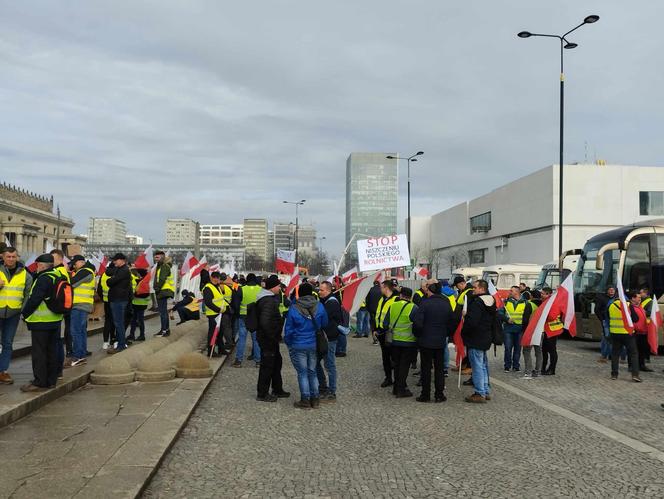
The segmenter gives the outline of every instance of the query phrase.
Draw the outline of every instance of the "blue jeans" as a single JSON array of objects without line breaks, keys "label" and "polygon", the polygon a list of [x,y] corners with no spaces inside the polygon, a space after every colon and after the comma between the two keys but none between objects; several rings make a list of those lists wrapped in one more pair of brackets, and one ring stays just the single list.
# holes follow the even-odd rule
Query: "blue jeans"
[{"label": "blue jeans", "polygon": [[[328,351],[324,358],[318,360],[316,367],[317,379],[320,386],[328,388],[329,393],[336,394],[337,383],[336,360],[335,352],[336,352],[337,341],[328,341]],[[328,374],[328,380],[326,381],[325,371],[321,365],[321,361],[324,361],[324,366]]]},{"label": "blue jeans", "polygon": [[340,333],[337,339],[336,344],[336,353],[338,354],[342,353],[345,354],[347,349],[347,336]]},{"label": "blue jeans", "polygon": [[118,350],[122,350],[126,348],[125,331],[125,315],[128,302],[126,301],[119,301],[115,302],[109,302],[116,334],[117,348]]},{"label": "blue jeans", "polygon": [[490,393],[489,382],[489,375],[488,360],[486,351],[472,348],[469,348],[467,352],[472,371],[472,380],[476,393],[485,396]]},{"label": "blue jeans", "polygon": [[444,371],[448,371],[449,369],[450,356],[449,351],[449,344],[446,337],[444,345],[444,349],[443,366]]},{"label": "blue jeans", "polygon": [[522,333],[504,332],[504,367],[506,370],[511,369],[520,369],[521,344],[520,344]]},{"label": "blue jeans", "polygon": [[160,331],[165,332],[170,330],[169,318],[168,311],[168,298],[157,299],[157,305],[159,313],[160,319],[161,327]]},{"label": "blue jeans", "polygon": [[75,308],[71,310],[70,331],[72,338],[72,346],[73,344],[72,353],[73,357],[77,359],[82,359],[86,358],[87,352],[87,326],[88,312]]},{"label": "blue jeans", "polygon": [[0,339],[2,347],[2,351],[0,354],[0,372],[6,372],[9,367],[12,355],[13,347],[13,342],[18,326],[20,319],[20,313],[8,318],[0,319]]},{"label": "blue jeans", "polygon": [[[244,355],[246,347],[247,335],[248,331],[246,327],[245,318],[241,316],[238,321],[238,330],[239,336],[236,348],[236,361],[241,362],[244,360]],[[260,362],[261,355],[260,348],[256,339],[256,332],[251,333],[252,341],[252,355],[255,362]]]},{"label": "blue jeans", "polygon": [[602,321],[602,337],[600,347],[600,353],[602,358],[608,359],[611,357],[612,345],[611,341],[609,337],[609,329],[607,321]]},{"label": "blue jeans", "polygon": [[370,330],[370,316],[368,310],[359,310],[356,317],[357,321],[356,329],[358,335],[368,337]]},{"label": "blue jeans", "polygon": [[297,374],[299,387],[302,400],[308,400],[319,397],[319,390],[318,379],[316,373],[317,357],[317,353],[316,349],[312,349],[308,350],[289,348],[289,354],[293,365]]}]

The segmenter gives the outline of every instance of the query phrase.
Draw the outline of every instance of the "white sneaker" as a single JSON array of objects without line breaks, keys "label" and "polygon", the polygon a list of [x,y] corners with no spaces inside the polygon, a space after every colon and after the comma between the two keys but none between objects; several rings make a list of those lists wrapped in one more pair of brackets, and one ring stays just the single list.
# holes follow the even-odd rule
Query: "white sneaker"
[{"label": "white sneaker", "polygon": [[113,343],[113,348],[116,349],[117,349],[118,345],[118,342],[117,341]]},{"label": "white sneaker", "polygon": [[107,350],[108,349],[110,345],[109,346],[109,342],[104,342],[102,348],[103,350]]},{"label": "white sneaker", "polygon": [[532,379],[532,375],[530,373],[526,373],[523,375],[523,379]]}]

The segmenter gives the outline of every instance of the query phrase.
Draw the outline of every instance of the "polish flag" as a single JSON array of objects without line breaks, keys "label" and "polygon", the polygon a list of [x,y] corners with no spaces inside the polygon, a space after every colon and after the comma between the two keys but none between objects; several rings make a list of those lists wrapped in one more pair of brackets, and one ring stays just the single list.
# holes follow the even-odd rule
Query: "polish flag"
[{"label": "polish flag", "polygon": [[276,272],[290,275],[293,274],[295,267],[295,260],[296,254],[295,250],[291,251],[279,249],[278,248],[276,258]]},{"label": "polish flag", "polygon": [[461,320],[458,326],[453,335],[453,342],[455,346],[456,354],[456,362],[457,368],[460,368],[462,360],[465,356],[465,347],[462,338],[461,333],[465,319],[465,316],[467,312],[468,302],[468,298],[466,294],[464,297],[464,301]]},{"label": "polish flag", "polygon": [[28,258],[25,263],[25,267],[32,273],[36,272],[37,268],[37,264],[35,260],[36,260],[37,256],[36,254],[32,253]]},{"label": "polish flag", "polygon": [[556,300],[563,311],[564,316],[563,321],[564,329],[568,330],[571,336],[576,336],[576,322],[573,287],[573,273],[570,273],[556,291]]},{"label": "polish flag", "polygon": [[413,272],[420,277],[424,279],[428,278],[428,270],[425,268],[418,266],[413,267]]},{"label": "polish flag", "polygon": [[216,318],[215,323],[215,328],[209,344],[211,352],[210,354],[210,358],[211,358],[214,351],[214,347],[216,344],[217,339],[220,329],[220,323],[222,315],[223,314],[219,314]]},{"label": "polish flag", "polygon": [[546,299],[530,318],[528,325],[522,337],[521,344],[523,346],[541,345],[542,339],[542,334],[544,333],[550,312],[554,304],[556,297],[556,291],[555,293]]},{"label": "polish flag", "polygon": [[662,317],[657,300],[657,296],[653,295],[652,300],[652,304],[648,326],[648,344],[653,355],[658,354],[658,333],[659,329],[662,325]]},{"label": "polish flag", "polygon": [[153,248],[151,244],[135,260],[134,265],[137,268],[143,269],[147,269],[151,267],[154,263],[153,258]]},{"label": "polish flag", "polygon": [[372,276],[366,276],[356,280],[343,288],[342,303],[343,308],[348,311],[349,315],[355,314],[359,309],[373,285],[374,280],[379,279],[381,273],[379,272]]},{"label": "polish flag", "polygon": [[186,274],[199,263],[197,259],[193,256],[192,251],[188,251],[184,259],[184,261],[180,271],[180,275],[183,276]]},{"label": "polish flag", "polygon": [[285,291],[285,297],[289,297],[292,292],[296,287],[299,284],[300,280],[299,267],[295,267],[292,274],[288,284],[287,285]]},{"label": "polish flag", "polygon": [[623,324],[625,329],[627,330],[629,334],[633,334],[634,330],[634,326],[629,308],[629,304],[625,295],[622,282],[620,276],[618,276],[617,281],[617,285],[619,298],[622,317]]},{"label": "polish flag", "polygon": [[99,275],[103,275],[105,272],[108,266],[108,257],[104,255],[101,256],[103,257],[99,260],[99,263],[98,268],[96,265],[96,274]]},{"label": "polish flag", "polygon": [[488,291],[491,296],[495,299],[497,309],[503,308],[504,304],[502,299],[499,294],[498,291],[495,286],[491,280],[489,280],[488,283]]},{"label": "polish flag", "polygon": [[192,269],[190,278],[192,279],[199,275],[207,264],[207,260],[205,254],[201,259],[199,263]]},{"label": "polish flag", "polygon": [[358,278],[358,272],[357,267],[353,267],[341,276],[342,282],[344,285]]},{"label": "polish flag", "polygon": [[150,294],[152,281],[156,267],[155,264],[147,273],[138,283],[136,287],[135,294]]}]

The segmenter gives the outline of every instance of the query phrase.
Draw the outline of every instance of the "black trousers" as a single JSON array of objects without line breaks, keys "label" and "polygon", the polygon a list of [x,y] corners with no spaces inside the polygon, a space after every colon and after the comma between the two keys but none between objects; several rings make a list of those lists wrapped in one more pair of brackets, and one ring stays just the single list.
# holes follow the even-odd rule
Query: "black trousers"
[{"label": "black trousers", "polygon": [[422,383],[421,397],[426,398],[430,398],[431,386],[431,370],[433,364],[434,374],[435,398],[442,398],[444,394],[445,384],[445,380],[443,371],[444,349],[442,348],[436,349],[420,348],[421,368],[421,375],[420,379]]},{"label": "black trousers", "polygon": [[273,345],[265,345],[259,344],[261,351],[261,362],[259,370],[257,386],[257,396],[262,397],[268,394],[271,386],[274,393],[278,393],[283,391],[283,382],[281,372],[283,361],[278,344],[275,350]]},{"label": "black trousers", "polygon": [[61,367],[58,361],[58,354],[57,350],[59,334],[59,330],[31,330],[32,348],[31,354],[32,358],[32,366],[34,379],[31,383],[37,386],[45,388],[51,387],[56,385],[58,374]]},{"label": "black trousers", "polygon": [[227,349],[232,349],[233,345],[232,319],[229,313],[222,314],[220,328],[220,332],[217,344]]},{"label": "black trousers", "polygon": [[104,302],[104,316],[103,339],[104,342],[115,342],[115,327],[113,321],[112,314],[109,302]]},{"label": "black trousers", "polygon": [[638,354],[638,359],[639,369],[643,370],[646,366],[645,363],[648,356],[650,350],[648,342],[647,334],[635,334]]},{"label": "black trousers", "polygon": [[611,374],[618,376],[620,355],[623,346],[627,349],[629,362],[630,367],[633,375],[638,375],[639,371],[638,357],[636,345],[635,335],[623,334],[611,334],[610,335],[612,345],[611,368]]},{"label": "black trousers", "polygon": [[407,378],[410,366],[416,360],[418,351],[415,343],[412,347],[400,346],[391,346],[392,363],[394,366],[394,373],[395,377],[393,393],[397,394],[404,393],[407,387]]},{"label": "black trousers", "polygon": [[386,345],[385,340],[385,334],[383,333],[377,335],[381,350],[382,361],[385,377],[388,381],[393,379],[393,370],[391,352],[391,345]]},{"label": "black trousers", "polygon": [[72,338],[70,330],[70,313],[66,313],[63,317],[64,317],[64,338],[66,350],[65,351],[67,356],[71,356],[73,351],[73,347]]},{"label": "black trousers", "polygon": [[[558,359],[557,348],[557,336],[549,338],[544,335],[542,343],[542,357],[543,361],[542,366],[542,372],[550,371],[555,373],[556,368]],[[550,358],[550,364],[548,363]]]},{"label": "black trousers", "polygon": [[178,314],[179,318],[182,323],[186,322],[190,320],[200,320],[200,311],[192,311],[184,307],[176,307],[175,310]]}]

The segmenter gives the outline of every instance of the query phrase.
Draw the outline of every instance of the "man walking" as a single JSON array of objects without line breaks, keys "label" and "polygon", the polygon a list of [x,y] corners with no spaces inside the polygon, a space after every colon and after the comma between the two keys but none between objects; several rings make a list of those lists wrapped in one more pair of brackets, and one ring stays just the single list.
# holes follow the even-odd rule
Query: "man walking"
[{"label": "man walking", "polygon": [[15,247],[6,247],[2,253],[2,261],[0,267],[0,338],[2,349],[0,353],[0,384],[13,384],[14,380],[8,372],[13,350],[13,341],[19,324],[21,310],[29,295],[33,280],[23,263],[18,261],[18,253]]},{"label": "man walking", "polygon": [[132,295],[132,283],[131,274],[127,264],[127,259],[125,255],[121,253],[116,253],[112,258],[112,264],[107,268],[106,273],[108,276],[106,283],[109,288],[108,295],[109,304],[115,330],[117,345],[116,347],[110,347],[106,350],[108,354],[114,354],[127,348],[125,336],[125,316],[127,307]]},{"label": "man walking", "polygon": [[413,393],[407,388],[407,378],[410,367],[415,360],[418,352],[417,341],[414,330],[414,322],[417,316],[418,307],[410,301],[412,296],[412,289],[403,286],[400,291],[400,300],[393,304],[387,314],[384,325],[387,329],[392,330],[392,339],[391,352],[394,369],[394,381],[393,394],[398,398],[412,397]]},{"label": "man walking", "polygon": [[[326,281],[320,284],[319,292],[320,300],[324,307],[328,317],[328,322],[324,329],[328,342],[328,348],[327,352],[323,358],[319,356],[316,368],[321,402],[336,402],[337,377],[336,362],[336,353],[337,340],[341,336],[338,327],[342,322],[342,313],[341,306],[337,298],[333,294],[333,287],[330,282]],[[321,366],[321,361],[324,363],[325,369]],[[327,371],[327,380],[324,372]]]},{"label": "man walking", "polygon": [[168,299],[175,297],[175,288],[171,268],[171,264],[167,260],[164,251],[155,251],[154,258],[157,265],[153,285],[160,317],[160,330],[157,336],[170,336],[170,330],[168,308]]},{"label": "man walking", "polygon": [[461,334],[465,346],[467,350],[472,370],[472,377],[475,393],[465,398],[466,402],[475,403],[484,403],[490,399],[489,374],[487,352],[491,346],[496,313],[496,305],[495,300],[488,292],[488,283],[484,280],[478,280],[473,283],[473,297],[468,306]]},{"label": "man walking", "polygon": [[420,379],[422,386],[422,390],[417,402],[429,402],[431,389],[431,369],[433,364],[434,376],[434,402],[444,402],[446,398],[444,391],[445,386],[444,367],[444,352],[447,345],[449,335],[453,333],[457,322],[448,297],[442,294],[440,283],[430,283],[425,291],[426,298],[422,301],[415,314],[416,331],[421,360],[421,372]]},{"label": "man walking", "polygon": [[70,262],[75,272],[71,279],[71,283],[73,290],[73,304],[70,316],[70,325],[72,340],[72,356],[65,361],[65,367],[74,367],[86,363],[87,351],[87,327],[88,315],[92,312],[94,304],[95,282],[95,268],[91,263],[87,262],[82,255],[75,255]]},{"label": "man walking", "polygon": [[51,254],[43,254],[36,259],[37,273],[31,287],[29,297],[23,308],[22,313],[32,337],[32,358],[33,380],[28,384],[21,386],[21,392],[39,392],[55,386],[60,368],[57,349],[58,345],[58,340],[63,314],[51,312],[46,300],[52,295],[56,283],[63,277],[53,269],[54,259]]},{"label": "man walking", "polygon": [[259,371],[257,387],[257,401],[274,402],[279,398],[288,398],[291,394],[284,390],[281,372],[283,361],[279,347],[283,322],[283,318],[279,309],[281,290],[281,284],[277,275],[270,275],[265,282],[265,288],[260,291],[256,297],[257,329],[256,335],[261,351],[261,361]]}]

